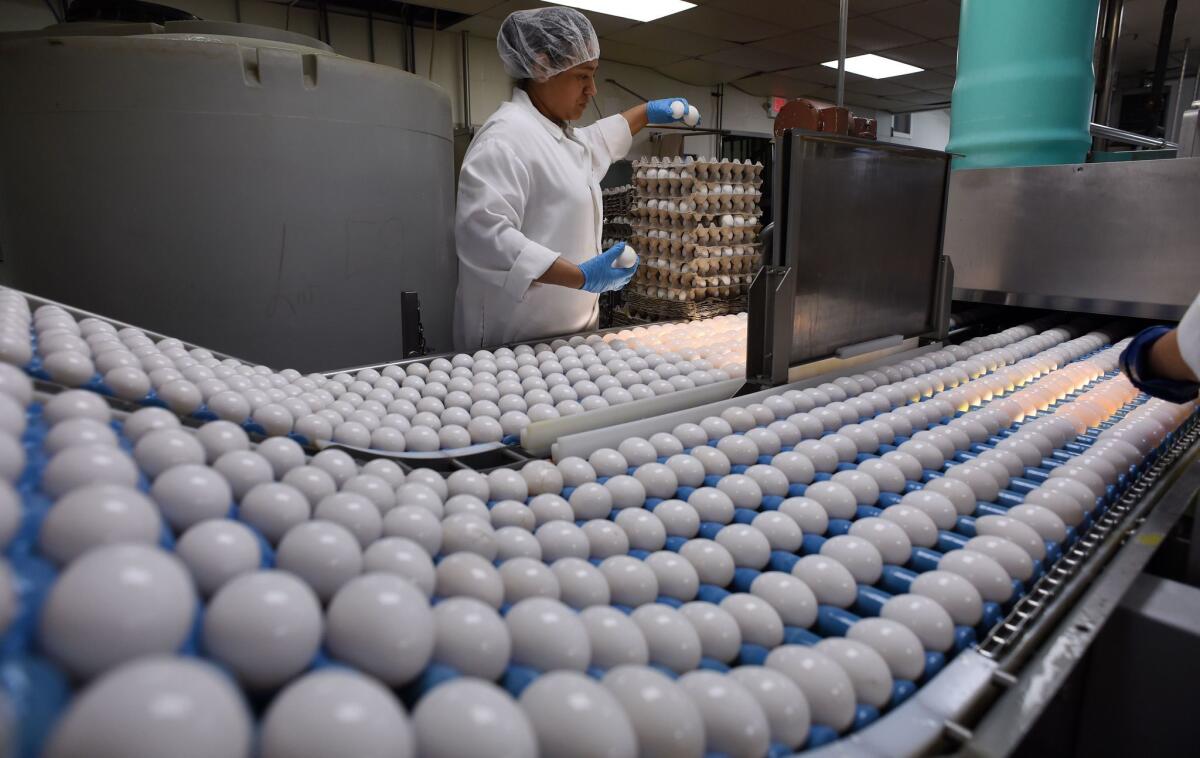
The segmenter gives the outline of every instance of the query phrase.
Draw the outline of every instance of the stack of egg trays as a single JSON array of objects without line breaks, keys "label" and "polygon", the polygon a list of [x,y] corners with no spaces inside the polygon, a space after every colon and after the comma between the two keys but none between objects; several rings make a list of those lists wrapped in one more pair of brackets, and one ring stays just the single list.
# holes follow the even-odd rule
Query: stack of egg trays
[{"label": "stack of egg trays", "polygon": [[[761,228],[761,164],[686,158],[651,159],[634,163],[638,199],[632,211],[635,216],[632,243],[646,262],[631,285],[634,291],[646,296],[680,302],[694,302],[714,298],[729,299],[743,295],[762,261],[757,239]],[[720,264],[696,263],[696,259],[727,258]]]},{"label": "stack of egg trays", "polygon": [[603,206],[602,248],[606,249],[619,242],[629,242],[633,236],[633,226],[634,220],[631,214],[636,195],[636,188],[631,184],[602,190]]}]

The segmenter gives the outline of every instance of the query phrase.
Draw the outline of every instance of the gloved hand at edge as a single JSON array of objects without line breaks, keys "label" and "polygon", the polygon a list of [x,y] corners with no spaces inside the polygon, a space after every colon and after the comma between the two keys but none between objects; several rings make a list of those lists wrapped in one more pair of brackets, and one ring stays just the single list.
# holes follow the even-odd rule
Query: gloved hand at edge
[{"label": "gloved hand at edge", "polygon": [[697,126],[700,120],[699,111],[684,98],[668,98],[651,101],[647,103],[647,117],[650,124],[662,124],[683,123],[689,126]]},{"label": "gloved hand at edge", "polygon": [[603,253],[578,265],[585,278],[581,290],[598,294],[603,292],[621,289],[626,286],[637,270],[638,262],[627,268],[614,268],[614,264],[626,247],[625,242],[618,242]]},{"label": "gloved hand at edge", "polygon": [[1122,353],[1119,360],[1121,370],[1139,390],[1156,397],[1175,403],[1185,403],[1196,399],[1200,392],[1200,383],[1192,381],[1157,377],[1152,374],[1150,366],[1150,356],[1153,345],[1166,334],[1171,331],[1170,327],[1160,325],[1147,328],[1138,333]]}]

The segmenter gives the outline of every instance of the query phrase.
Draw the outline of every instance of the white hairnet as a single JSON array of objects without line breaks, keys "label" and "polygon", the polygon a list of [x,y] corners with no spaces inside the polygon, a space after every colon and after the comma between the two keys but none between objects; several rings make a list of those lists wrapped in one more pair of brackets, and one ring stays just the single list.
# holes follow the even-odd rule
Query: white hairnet
[{"label": "white hairnet", "polygon": [[586,16],[574,9],[561,7],[547,7],[513,12],[504,20],[497,38],[498,51],[507,73],[515,79],[531,79],[543,81],[566,70],[599,57],[599,44],[594,28]]}]

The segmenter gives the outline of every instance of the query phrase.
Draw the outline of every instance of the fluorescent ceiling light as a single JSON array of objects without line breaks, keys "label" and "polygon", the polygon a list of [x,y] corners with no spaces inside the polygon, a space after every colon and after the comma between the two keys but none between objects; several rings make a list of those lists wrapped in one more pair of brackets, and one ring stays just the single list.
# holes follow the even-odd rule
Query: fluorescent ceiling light
[{"label": "fluorescent ceiling light", "polygon": [[[920,72],[925,69],[873,54],[867,54],[845,58],[845,70],[852,73],[875,79],[881,79]],[[838,69],[838,61],[834,60],[821,64],[826,67]]]},{"label": "fluorescent ceiling light", "polygon": [[670,15],[695,7],[695,3],[678,0],[542,0],[554,5],[563,5],[644,22],[650,21]]}]

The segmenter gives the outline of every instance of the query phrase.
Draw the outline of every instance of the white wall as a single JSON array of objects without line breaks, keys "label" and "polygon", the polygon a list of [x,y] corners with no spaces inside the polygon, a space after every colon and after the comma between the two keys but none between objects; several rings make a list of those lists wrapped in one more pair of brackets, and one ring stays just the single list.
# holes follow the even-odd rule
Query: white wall
[{"label": "white wall", "polygon": [[888,113],[887,124],[888,128],[884,129],[881,123],[880,139],[896,143],[937,150],[945,150],[949,138],[950,122],[950,109],[934,110],[911,113],[911,131],[908,137],[891,135],[891,117]]}]

